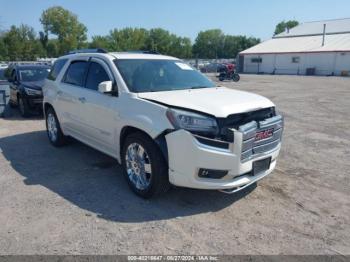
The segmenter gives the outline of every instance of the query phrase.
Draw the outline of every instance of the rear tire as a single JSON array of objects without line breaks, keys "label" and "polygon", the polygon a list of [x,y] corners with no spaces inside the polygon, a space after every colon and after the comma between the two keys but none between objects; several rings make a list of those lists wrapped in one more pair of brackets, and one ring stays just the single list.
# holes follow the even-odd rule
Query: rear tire
[{"label": "rear tire", "polygon": [[67,144],[67,138],[63,133],[60,126],[58,119],[55,112],[53,108],[49,108],[46,113],[46,125],[47,133],[49,140],[52,145],[56,147],[60,147],[66,144]]},{"label": "rear tire", "polygon": [[146,135],[140,132],[129,134],[125,140],[121,155],[124,172],[125,177],[131,190],[139,196],[146,199],[156,195],[160,195],[168,191],[170,187],[168,176],[168,166],[160,150],[153,140]]}]

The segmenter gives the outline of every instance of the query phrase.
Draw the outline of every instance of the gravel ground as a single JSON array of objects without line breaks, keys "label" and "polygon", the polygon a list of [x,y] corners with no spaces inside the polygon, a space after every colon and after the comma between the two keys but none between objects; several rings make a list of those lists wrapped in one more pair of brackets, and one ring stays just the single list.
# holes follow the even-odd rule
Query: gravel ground
[{"label": "gravel ground", "polygon": [[112,159],[78,142],[59,149],[54,148],[47,142],[44,121],[38,118],[22,119],[14,110],[12,118],[0,121],[0,254],[204,254],[350,254],[350,161],[350,79],[327,77],[271,76],[243,75],[239,83],[224,83],[230,87],[255,92],[268,97],[275,102],[286,121],[282,152],[275,171],[256,185],[234,195],[228,195],[217,192],[175,188],[161,198],[146,200],[136,197],[128,188],[121,173],[121,167]]}]

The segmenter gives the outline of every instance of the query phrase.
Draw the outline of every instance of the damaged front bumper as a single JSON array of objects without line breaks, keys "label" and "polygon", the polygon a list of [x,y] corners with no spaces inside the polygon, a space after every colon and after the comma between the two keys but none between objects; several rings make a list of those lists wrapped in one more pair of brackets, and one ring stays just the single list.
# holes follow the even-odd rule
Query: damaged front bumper
[{"label": "damaged front bumper", "polygon": [[[281,146],[281,139],[283,127],[283,119],[280,115],[260,122],[251,122],[237,129],[232,129],[234,139],[233,142],[206,141],[185,130],[178,130],[170,133],[165,136],[168,150],[169,168],[169,179],[171,183],[177,186],[201,189],[207,189],[218,190],[228,193],[234,193],[256,182],[271,173],[276,166],[276,162]],[[257,141],[256,136],[263,130],[273,130],[273,135]]]}]

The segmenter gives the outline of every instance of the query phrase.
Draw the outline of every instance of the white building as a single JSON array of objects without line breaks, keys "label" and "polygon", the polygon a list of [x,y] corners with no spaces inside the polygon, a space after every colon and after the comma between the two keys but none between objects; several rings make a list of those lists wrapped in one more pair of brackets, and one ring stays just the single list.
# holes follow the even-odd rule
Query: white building
[{"label": "white building", "polygon": [[298,74],[303,75],[307,74],[326,75],[350,75],[350,18],[345,19],[330,20],[304,23],[285,32],[275,36],[271,39],[261,43],[244,51],[239,54],[239,71],[246,73],[285,74]]}]

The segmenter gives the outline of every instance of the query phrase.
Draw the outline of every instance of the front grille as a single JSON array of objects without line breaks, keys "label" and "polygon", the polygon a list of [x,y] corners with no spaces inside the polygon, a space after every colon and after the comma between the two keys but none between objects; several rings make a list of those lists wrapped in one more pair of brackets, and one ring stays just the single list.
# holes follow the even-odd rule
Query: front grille
[{"label": "front grille", "polygon": [[243,113],[229,115],[227,118],[218,118],[217,120],[220,132],[219,133],[219,137],[224,140],[229,142],[233,142],[232,137],[232,132],[230,131],[232,128],[238,130],[240,126],[244,125],[253,121],[259,122],[264,120],[275,116],[275,107],[271,107]]},{"label": "front grille", "polygon": [[[279,115],[260,121],[252,121],[243,125],[238,128],[238,131],[242,133],[243,137],[242,145],[241,160],[242,162],[246,161],[266,152],[268,152],[276,148],[279,144],[281,140],[283,129],[284,122],[283,121],[283,117]],[[267,130],[271,130],[272,128],[273,132],[271,136],[267,138],[262,140],[256,141],[256,134],[261,131]]]}]

